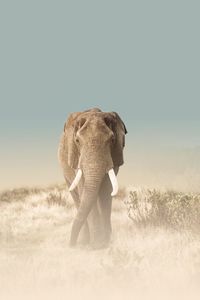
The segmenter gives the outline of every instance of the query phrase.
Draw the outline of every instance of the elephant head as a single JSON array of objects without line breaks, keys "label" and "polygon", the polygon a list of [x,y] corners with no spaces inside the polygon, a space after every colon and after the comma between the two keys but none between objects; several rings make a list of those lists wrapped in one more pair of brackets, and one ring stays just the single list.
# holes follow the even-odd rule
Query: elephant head
[{"label": "elephant head", "polygon": [[103,112],[98,109],[93,109],[85,112],[71,114],[64,126],[64,134],[66,141],[66,146],[67,164],[76,171],[76,175],[70,187],[70,191],[76,188],[82,176],[83,182],[83,191],[81,195],[81,203],[72,227],[71,238],[71,245],[75,244],[80,230],[86,219],[97,197],[102,181],[106,174],[108,174],[110,178],[113,190],[112,195],[116,194],[118,189],[117,180],[113,169],[123,164],[123,150],[125,143],[125,135],[127,132],[125,125],[117,113],[113,112],[109,113]]}]

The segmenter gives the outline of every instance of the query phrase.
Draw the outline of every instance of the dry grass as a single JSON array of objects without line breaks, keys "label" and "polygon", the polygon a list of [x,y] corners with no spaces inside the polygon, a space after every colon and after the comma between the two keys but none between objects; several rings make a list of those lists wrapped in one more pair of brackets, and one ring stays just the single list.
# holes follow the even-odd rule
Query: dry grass
[{"label": "dry grass", "polygon": [[198,233],[200,230],[200,193],[190,193],[176,192],[171,190],[163,192],[153,189],[145,189],[139,188],[129,192],[128,198],[125,198],[125,203],[127,207],[128,217],[133,221],[135,225],[143,226],[152,225],[161,226],[167,228],[171,228],[179,230],[186,230],[184,229],[195,231]]},{"label": "dry grass", "polygon": [[[102,299],[169,299],[185,299],[199,297],[198,289],[200,278],[200,238],[194,226],[194,219],[196,223],[199,211],[194,204],[198,207],[199,196],[169,192],[163,193],[157,191],[139,190],[131,193],[128,198],[124,189],[118,198],[114,199],[112,219],[113,229],[112,241],[109,248],[96,251],[79,246],[75,249],[68,248],[68,240],[72,222],[75,212],[72,200],[62,186],[43,189],[21,189],[10,191],[6,191],[0,194],[0,299],[81,299],[85,298]],[[182,226],[184,222],[185,211],[189,212],[186,224]]]}]

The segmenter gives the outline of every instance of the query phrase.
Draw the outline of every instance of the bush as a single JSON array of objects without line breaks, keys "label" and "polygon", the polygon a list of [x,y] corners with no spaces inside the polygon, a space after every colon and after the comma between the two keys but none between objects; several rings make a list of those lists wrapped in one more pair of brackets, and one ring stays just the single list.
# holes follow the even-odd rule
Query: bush
[{"label": "bush", "polygon": [[178,229],[185,229],[200,230],[200,194],[185,193],[172,191],[163,192],[153,189],[154,190],[146,189],[138,189],[129,193],[129,197],[125,201],[129,217],[135,224],[140,225],[155,225],[171,227]]}]

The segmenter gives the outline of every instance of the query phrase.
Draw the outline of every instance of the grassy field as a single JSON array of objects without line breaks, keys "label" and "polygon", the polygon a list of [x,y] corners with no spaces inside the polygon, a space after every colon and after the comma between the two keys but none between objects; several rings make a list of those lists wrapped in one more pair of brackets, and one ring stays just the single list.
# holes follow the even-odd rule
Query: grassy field
[{"label": "grassy field", "polygon": [[199,299],[200,273],[200,194],[189,194],[170,191],[163,192],[139,188],[128,191],[122,190],[117,198],[113,199],[112,221],[113,227],[112,241],[109,248],[94,251],[88,247],[79,246],[75,249],[68,248],[68,243],[71,225],[75,212],[73,202],[63,186],[53,186],[45,189],[28,189],[24,188],[1,192],[0,199],[0,299],[4,300],[17,299],[138,299],[189,299]]}]

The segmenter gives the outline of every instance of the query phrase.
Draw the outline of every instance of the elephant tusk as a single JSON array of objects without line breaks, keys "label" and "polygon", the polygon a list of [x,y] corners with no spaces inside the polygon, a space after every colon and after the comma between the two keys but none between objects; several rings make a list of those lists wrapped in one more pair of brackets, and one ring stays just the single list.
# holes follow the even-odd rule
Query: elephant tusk
[{"label": "elephant tusk", "polygon": [[70,192],[74,190],[78,184],[82,176],[82,170],[80,169],[78,169],[77,173],[74,180],[71,185],[69,189]]},{"label": "elephant tusk", "polygon": [[108,173],[112,186],[113,190],[111,194],[111,196],[115,196],[117,194],[118,190],[118,185],[117,178],[113,169],[110,169]]}]

